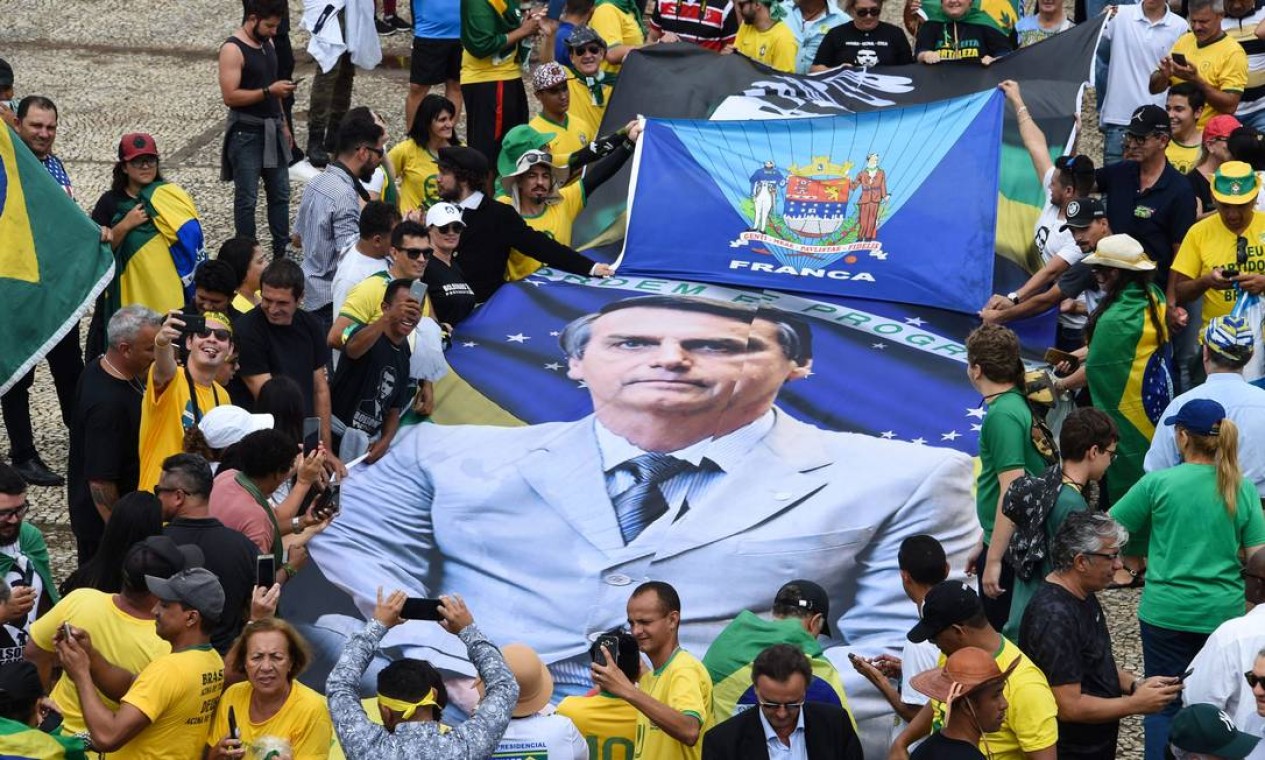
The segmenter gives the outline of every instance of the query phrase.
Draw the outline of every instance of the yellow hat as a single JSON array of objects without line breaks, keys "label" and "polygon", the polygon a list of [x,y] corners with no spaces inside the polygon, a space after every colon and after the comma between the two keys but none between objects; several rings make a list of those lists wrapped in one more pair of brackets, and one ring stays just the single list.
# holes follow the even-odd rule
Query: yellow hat
[{"label": "yellow hat", "polygon": [[1257,177],[1250,164],[1240,161],[1229,161],[1224,163],[1216,170],[1211,187],[1211,194],[1216,200],[1226,204],[1241,205],[1251,203],[1257,197],[1260,185]]}]

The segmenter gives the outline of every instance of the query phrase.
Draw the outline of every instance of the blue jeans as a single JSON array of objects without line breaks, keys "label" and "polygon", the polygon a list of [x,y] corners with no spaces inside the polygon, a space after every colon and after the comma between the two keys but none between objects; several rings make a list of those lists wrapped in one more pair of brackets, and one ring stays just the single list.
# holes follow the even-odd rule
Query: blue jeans
[{"label": "blue jeans", "polygon": [[1103,125],[1099,128],[1104,137],[1104,154],[1103,165],[1109,165],[1123,160],[1123,144],[1126,127],[1113,125]]},{"label": "blue jeans", "polygon": [[264,146],[264,132],[260,129],[245,129],[237,126],[229,137],[228,156],[234,180],[234,223],[236,236],[257,238],[255,214],[258,196],[259,179],[263,179],[266,198],[266,212],[274,257],[284,257],[289,235],[289,202],[290,190],[287,165],[284,154],[278,157],[279,167],[263,168]]},{"label": "blue jeans", "polygon": [[[1140,621],[1141,642],[1143,650],[1145,675],[1149,677],[1156,676],[1181,676],[1208,639],[1209,634],[1180,631],[1154,626]],[[1164,760],[1171,722],[1181,705],[1181,699],[1173,700],[1162,712],[1143,717],[1145,740],[1145,760]]]}]

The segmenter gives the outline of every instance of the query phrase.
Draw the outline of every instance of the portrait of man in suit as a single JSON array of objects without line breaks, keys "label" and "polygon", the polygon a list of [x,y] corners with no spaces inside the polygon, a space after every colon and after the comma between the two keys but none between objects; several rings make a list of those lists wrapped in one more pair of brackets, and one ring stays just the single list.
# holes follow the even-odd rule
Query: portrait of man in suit
[{"label": "portrait of man in suit", "polygon": [[[589,389],[594,413],[577,420],[516,427],[418,425],[372,466],[353,472],[342,487],[342,514],[310,544],[317,571],[298,577],[286,593],[302,593],[307,606],[322,576],[352,597],[361,615],[371,614],[377,587],[402,588],[418,598],[461,592],[492,641],[526,641],[549,664],[559,691],[579,694],[590,686],[588,652],[591,638],[624,622],[627,597],[637,584],[650,579],[667,581],[681,591],[681,644],[700,658],[714,637],[742,610],[769,613],[768,588],[794,578],[812,579],[830,596],[832,649],[863,735],[865,719],[887,714],[886,702],[845,663],[848,651],[868,656],[897,651],[917,614],[902,592],[897,564],[898,545],[909,535],[930,534],[942,541],[953,565],[961,568],[979,533],[970,492],[972,463],[962,452],[815,428],[774,406],[787,382],[810,382],[812,372],[848,370],[813,365],[811,328],[799,315],[694,297],[655,295],[622,299],[571,322],[559,335],[570,377]],[[472,673],[459,642],[431,623],[415,622],[394,628],[383,644],[456,673]],[[889,724],[876,729],[886,742]]]}]

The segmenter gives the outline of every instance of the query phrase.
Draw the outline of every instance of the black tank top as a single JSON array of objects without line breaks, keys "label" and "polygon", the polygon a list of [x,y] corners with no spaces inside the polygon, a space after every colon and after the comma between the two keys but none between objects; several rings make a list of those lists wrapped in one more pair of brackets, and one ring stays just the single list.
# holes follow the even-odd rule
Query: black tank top
[{"label": "black tank top", "polygon": [[[225,42],[235,44],[241,51],[244,59],[240,88],[247,90],[260,90],[272,84],[277,79],[277,61],[274,46],[267,40],[261,48],[255,48],[235,37],[231,36]],[[276,98],[270,97],[263,101],[234,109],[239,112],[262,118],[276,117],[280,113],[279,104]]]}]

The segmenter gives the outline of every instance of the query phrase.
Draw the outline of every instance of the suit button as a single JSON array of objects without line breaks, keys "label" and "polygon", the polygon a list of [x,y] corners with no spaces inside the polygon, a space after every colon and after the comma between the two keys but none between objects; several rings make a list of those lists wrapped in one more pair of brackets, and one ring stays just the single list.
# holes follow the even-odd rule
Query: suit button
[{"label": "suit button", "polygon": [[631,584],[632,580],[629,576],[622,574],[612,574],[604,577],[604,582],[610,585],[617,586],[625,586]]}]

